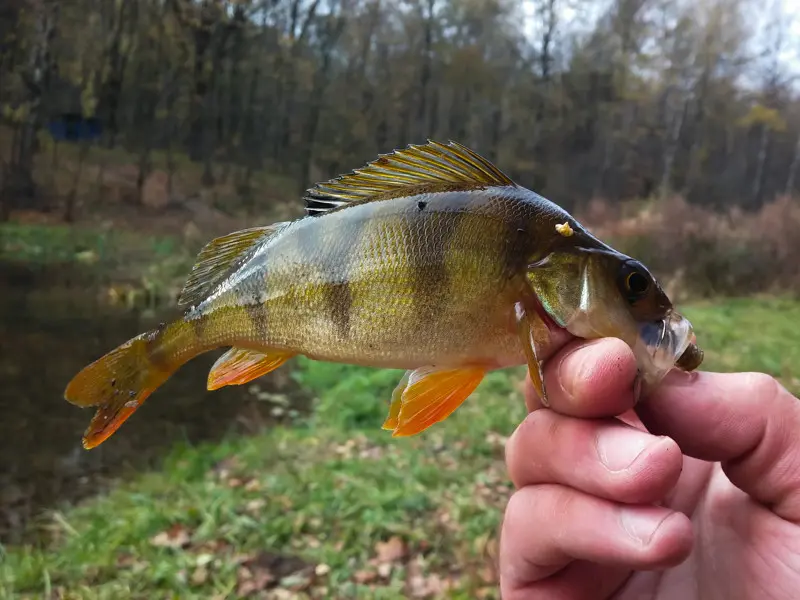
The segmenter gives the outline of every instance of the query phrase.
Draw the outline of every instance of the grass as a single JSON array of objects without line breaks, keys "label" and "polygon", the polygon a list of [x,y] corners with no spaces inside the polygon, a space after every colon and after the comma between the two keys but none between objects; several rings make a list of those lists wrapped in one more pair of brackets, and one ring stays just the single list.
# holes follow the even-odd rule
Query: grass
[{"label": "grass", "polygon": [[131,293],[147,290],[158,295],[172,295],[182,284],[194,261],[196,248],[190,249],[178,235],[148,235],[133,231],[104,229],[96,227],[79,227],[67,225],[8,222],[0,224],[0,262],[18,264],[28,270],[37,270],[58,275],[79,274],[93,287],[107,285],[111,291]]},{"label": "grass", "polygon": [[[502,511],[511,489],[502,463],[504,440],[526,414],[518,387],[523,369],[491,374],[471,399],[445,422],[416,437],[396,440],[379,428],[399,373],[298,360],[295,364],[297,381],[319,397],[313,417],[251,437],[231,438],[218,445],[176,447],[159,472],[145,473],[105,495],[55,514],[47,519],[54,541],[45,547],[6,547],[0,566],[0,597],[129,598],[366,598],[389,599],[415,597],[497,598],[495,574],[491,568]],[[696,304],[686,309],[707,352],[707,370],[761,370],[780,376],[786,385],[800,392],[800,331],[791,325],[800,317],[800,302],[780,299],[749,299]]]},{"label": "grass", "polygon": [[684,312],[693,324],[700,344],[705,350],[704,369],[715,371],[761,371],[777,377],[795,394],[800,394],[800,326],[800,302],[791,298],[762,297],[758,298],[741,298],[702,302],[688,306]]},{"label": "grass", "polygon": [[17,223],[2,223],[0,227],[0,259],[22,261],[34,264],[47,264],[67,262],[104,263],[116,264],[121,256],[145,254],[156,259],[163,259],[180,251],[180,240],[174,237],[164,236],[145,236],[138,232],[103,230],[96,228],[82,228],[69,225],[48,225]]}]

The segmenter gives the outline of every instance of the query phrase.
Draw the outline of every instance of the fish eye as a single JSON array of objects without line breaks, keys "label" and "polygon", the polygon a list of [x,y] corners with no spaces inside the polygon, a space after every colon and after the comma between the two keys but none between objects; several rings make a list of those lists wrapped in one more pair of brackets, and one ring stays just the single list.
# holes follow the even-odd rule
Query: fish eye
[{"label": "fish eye", "polygon": [[650,279],[641,267],[635,264],[625,263],[622,270],[623,280],[623,290],[629,303],[634,303],[641,299],[649,291],[650,285]]}]

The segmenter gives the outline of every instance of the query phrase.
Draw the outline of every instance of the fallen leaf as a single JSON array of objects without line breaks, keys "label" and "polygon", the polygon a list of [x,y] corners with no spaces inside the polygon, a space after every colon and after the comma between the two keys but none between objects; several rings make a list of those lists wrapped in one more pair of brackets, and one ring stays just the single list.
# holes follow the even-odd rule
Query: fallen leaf
[{"label": "fallen leaf", "polygon": [[392,570],[392,564],[387,562],[388,563],[383,563],[379,564],[377,570],[378,574],[381,578],[386,579],[390,577]]},{"label": "fallen leaf", "polygon": [[231,563],[236,564],[241,564],[256,560],[258,554],[254,553],[240,553],[234,555],[230,560]]},{"label": "fallen leaf", "polygon": [[479,571],[479,576],[483,583],[488,584],[496,583],[497,579],[495,571],[491,566],[485,564]]},{"label": "fallen leaf", "polygon": [[356,582],[360,584],[364,584],[369,583],[373,581],[377,578],[377,573],[373,571],[369,570],[360,570],[355,572],[353,577]]},{"label": "fallen leaf", "polygon": [[223,553],[226,549],[230,548],[230,544],[226,541],[221,539],[217,539],[213,540],[209,540],[201,543],[193,548],[201,555],[206,554],[210,554],[214,556]]},{"label": "fallen leaf", "polygon": [[260,499],[255,499],[247,502],[245,506],[245,510],[249,513],[256,513],[260,511],[266,506],[266,500],[258,498]]},{"label": "fallen leaf", "polygon": [[371,446],[373,447],[368,447],[360,451],[359,456],[360,459],[364,459],[375,460],[381,459],[384,453],[384,449],[378,446]]},{"label": "fallen leaf", "polygon": [[245,484],[244,489],[247,491],[256,491],[260,489],[261,485],[258,479],[251,479]]},{"label": "fallen leaf", "polygon": [[176,549],[181,548],[189,544],[190,540],[190,535],[187,528],[180,524],[175,524],[167,530],[161,532],[157,534],[150,539],[151,544],[158,547],[163,547]]},{"label": "fallen leaf", "polygon": [[380,563],[393,562],[401,559],[406,555],[407,549],[403,540],[396,536],[394,536],[385,542],[378,542],[375,547],[377,559]]},{"label": "fallen leaf", "polygon": [[123,553],[118,556],[116,563],[118,568],[126,568],[134,566],[139,560],[133,555],[128,553]]},{"label": "fallen leaf", "polygon": [[307,589],[311,584],[311,571],[306,569],[305,570],[299,571],[285,577],[280,580],[280,585],[281,587],[295,591],[299,591]]},{"label": "fallen leaf", "polygon": [[207,581],[208,577],[208,571],[205,566],[201,566],[196,568],[191,577],[192,584],[197,585],[202,585]]},{"label": "fallen leaf", "polygon": [[239,596],[247,596],[275,586],[278,582],[285,587],[291,586],[295,589],[306,589],[311,583],[312,565],[294,556],[265,552],[253,554],[233,556],[233,562],[241,565],[237,571],[237,592]]},{"label": "fallen leaf", "polygon": [[213,561],[214,555],[207,553],[202,553],[204,554],[199,554],[196,558],[195,562],[198,567],[204,566],[208,564]]},{"label": "fallen leaf", "polygon": [[502,447],[504,448],[509,438],[491,430],[487,434],[485,439],[487,443],[493,446],[498,447]]},{"label": "fallen leaf", "polygon": [[211,468],[211,473],[217,476],[220,480],[225,481],[231,476],[232,472],[240,468],[240,461],[234,456],[223,459],[216,464]]},{"label": "fallen leaf", "polygon": [[237,571],[237,582],[238,580],[237,593],[240,596],[247,596],[255,592],[259,592],[264,590],[272,583],[276,581],[275,577],[268,569],[262,568],[251,569],[247,567],[240,567]]},{"label": "fallen leaf", "polygon": [[440,597],[445,591],[451,587],[451,583],[447,580],[442,578],[437,574],[433,574],[426,577],[420,575],[410,578],[409,582],[410,592],[411,596],[417,598]]}]

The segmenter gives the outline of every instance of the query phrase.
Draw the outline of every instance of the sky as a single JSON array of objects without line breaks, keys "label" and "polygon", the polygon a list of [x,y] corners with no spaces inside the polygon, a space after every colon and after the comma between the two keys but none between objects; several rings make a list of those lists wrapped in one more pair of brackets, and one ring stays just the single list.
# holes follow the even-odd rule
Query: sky
[{"label": "sky", "polygon": [[[752,4],[752,12],[753,22],[762,25],[771,18],[771,5],[776,1],[781,8],[782,14],[788,19],[787,34],[780,60],[797,79],[794,86],[800,89],[800,0],[754,0]],[[576,27],[584,29],[590,26],[595,20],[597,16],[610,2],[597,0],[580,2],[584,7],[589,6],[592,12],[577,12],[568,4],[576,4],[567,0],[563,5],[560,22],[571,29]],[[537,29],[537,20],[535,12],[536,2],[529,0],[524,3],[525,19],[525,29],[529,36],[535,36]],[[754,36],[753,43],[756,48],[765,41],[762,34]],[[675,0],[692,2],[697,0]]]}]

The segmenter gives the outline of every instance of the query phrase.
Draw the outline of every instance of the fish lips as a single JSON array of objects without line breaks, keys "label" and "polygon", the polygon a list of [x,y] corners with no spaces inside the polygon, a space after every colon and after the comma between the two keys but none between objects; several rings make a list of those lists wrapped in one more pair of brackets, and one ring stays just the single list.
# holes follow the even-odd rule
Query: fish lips
[{"label": "fish lips", "polygon": [[703,351],[696,345],[696,339],[691,322],[677,311],[671,309],[663,319],[638,324],[638,338],[635,349],[646,388],[653,389],[671,369],[676,367],[684,371],[691,371],[699,367],[703,359]]}]

